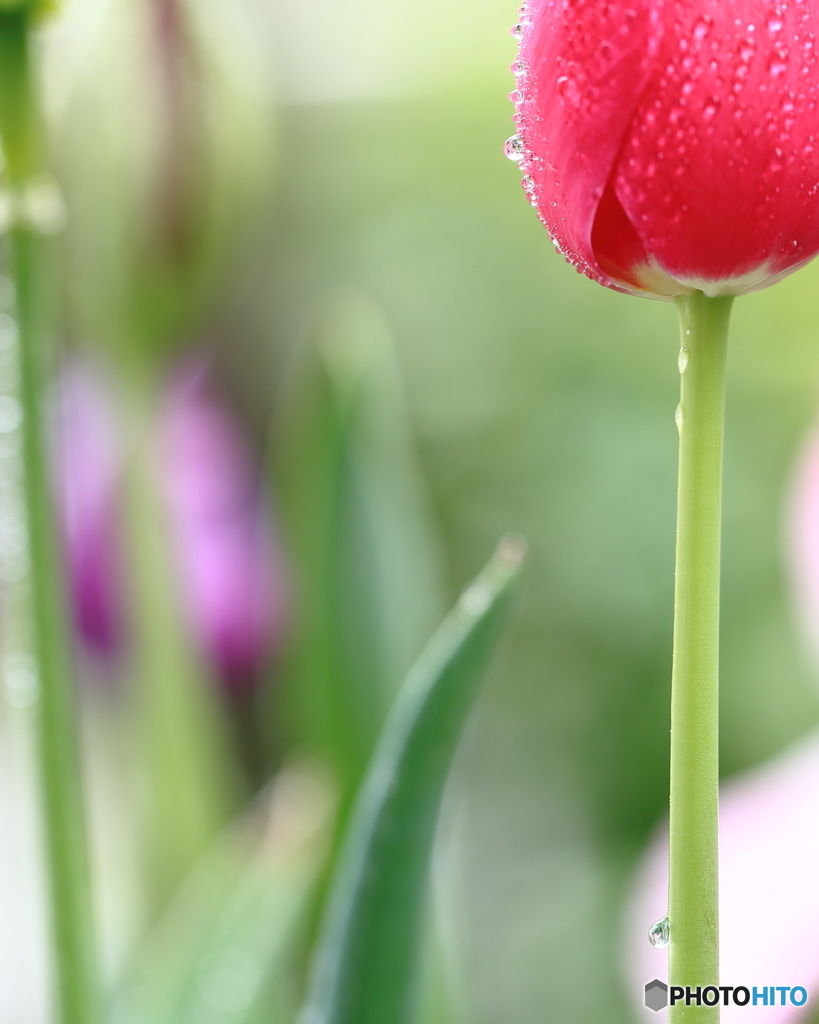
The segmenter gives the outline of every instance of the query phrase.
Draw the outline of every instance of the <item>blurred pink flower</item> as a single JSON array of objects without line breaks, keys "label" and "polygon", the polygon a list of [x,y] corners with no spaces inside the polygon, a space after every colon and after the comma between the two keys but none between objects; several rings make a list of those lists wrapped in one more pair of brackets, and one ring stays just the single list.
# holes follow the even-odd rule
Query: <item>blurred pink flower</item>
[{"label": "blurred pink flower", "polygon": [[[225,687],[232,692],[253,686],[280,638],[284,617],[282,573],[262,488],[239,423],[208,389],[204,359],[189,362],[173,376],[162,402],[157,430],[160,491],[166,505],[171,533],[171,551],[187,620],[197,644]],[[122,539],[118,522],[120,480],[125,454],[110,396],[103,377],[87,363],[72,362],[63,375],[56,466],[76,627],[85,646],[110,658],[123,646],[123,582],[119,559]]]},{"label": "blurred pink flower", "polygon": [[182,587],[192,629],[226,685],[234,690],[250,685],[280,637],[284,615],[282,573],[271,535],[270,516],[238,422],[208,389],[204,362],[190,361],[173,380],[165,402],[160,427],[163,486],[168,505]]},{"label": "blurred pink flower", "polygon": [[110,659],[121,646],[123,639],[122,582],[119,563],[118,498],[122,456],[122,441],[116,431],[116,419],[107,389],[98,371],[85,361],[73,360],[64,368],[56,411],[54,464],[64,538],[64,547],[76,630],[91,651]]},{"label": "blurred pink flower", "polygon": [[[722,985],[769,986],[804,986],[815,1000],[819,994],[819,959],[816,954],[816,923],[819,918],[819,814],[819,735],[814,733],[784,754],[726,783],[721,790],[720,850],[720,980]],[[647,935],[650,926],[665,915],[667,904],[667,825],[653,840],[638,871],[627,913],[625,944],[629,990],[635,1004],[637,1021],[666,1021],[667,1011],[654,1012],[643,1006],[643,986],[655,978],[667,982],[667,950],[651,947]],[[808,1019],[815,1008],[810,1000],[806,1006],[721,1006],[722,1021],[764,1020],[768,1024],[787,1024]]]}]

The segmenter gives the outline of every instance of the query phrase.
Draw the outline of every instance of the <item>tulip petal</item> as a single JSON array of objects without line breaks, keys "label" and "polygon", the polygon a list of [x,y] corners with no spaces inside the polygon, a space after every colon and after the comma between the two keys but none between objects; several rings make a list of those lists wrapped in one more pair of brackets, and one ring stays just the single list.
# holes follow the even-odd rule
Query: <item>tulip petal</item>
[{"label": "tulip petal", "polygon": [[[725,784],[721,793],[720,852],[720,975],[723,986],[803,986],[809,991],[819,983],[819,963],[816,956],[816,932],[819,915],[819,886],[815,867],[819,861],[819,819],[812,811],[819,802],[819,734],[815,734],[774,760]],[[643,986],[655,978],[667,980],[667,951],[651,947],[646,934],[651,924],[665,914],[667,899],[667,839],[665,828],[652,844],[638,874],[635,892],[628,912],[628,971],[632,993],[640,1008],[637,1020],[665,1021],[667,1011],[654,1012],[642,1006]],[[804,1019],[804,1012],[789,1003],[785,1006],[722,1006],[721,1021],[764,1019],[767,1024],[785,1024]]]},{"label": "tulip petal", "polygon": [[653,0],[535,0],[524,12],[516,103],[526,190],[559,250],[582,272],[610,287],[665,296],[701,290],[710,295],[734,295],[754,291],[799,268],[819,251],[819,79],[816,52],[819,10],[807,0],[787,4],[768,0]]},{"label": "tulip petal", "polygon": [[[740,294],[771,283],[773,279],[797,268],[819,250],[819,219],[816,214],[819,173],[816,42],[818,18],[815,5],[799,0],[789,5],[747,0],[675,0],[660,9],[665,31],[657,34],[658,48],[652,62],[652,72],[636,110],[613,177],[616,193],[648,252],[670,277],[711,294]],[[644,75],[642,64],[634,73]]]},{"label": "tulip petal", "polygon": [[592,231],[597,210],[635,110],[650,77],[660,29],[657,0],[537,0],[526,9],[526,27],[520,48],[518,90],[521,95],[516,116],[525,149],[521,167],[533,180],[532,196],[540,217],[561,252],[582,272],[606,285],[623,289],[623,282],[615,282],[600,266],[592,248]]}]

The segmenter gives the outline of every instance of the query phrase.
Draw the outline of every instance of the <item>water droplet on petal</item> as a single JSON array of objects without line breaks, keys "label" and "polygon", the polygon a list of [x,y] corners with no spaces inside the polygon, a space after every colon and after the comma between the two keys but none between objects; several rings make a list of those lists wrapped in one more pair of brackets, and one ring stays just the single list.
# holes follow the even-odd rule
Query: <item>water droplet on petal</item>
[{"label": "water droplet on petal", "polygon": [[512,36],[517,39],[519,39],[522,37],[524,30],[524,23],[518,23],[513,25],[510,31]]},{"label": "water droplet on petal", "polygon": [[582,98],[576,82],[568,76],[564,75],[558,78],[556,82],[556,86],[559,93],[574,106],[578,106]]},{"label": "water droplet on petal", "polygon": [[515,162],[520,162],[523,158],[525,154],[525,149],[523,141],[520,135],[516,134],[505,141],[504,148],[504,155],[509,159]]},{"label": "water droplet on petal", "polygon": [[[649,930],[649,940],[655,948],[665,948],[669,945],[670,937],[670,926],[668,916],[656,922]],[[679,420],[678,421],[678,427],[681,427],[681,411],[678,407]]]},{"label": "water droplet on petal", "polygon": [[703,40],[708,33],[712,22],[711,18],[707,16],[703,16],[695,25],[693,35],[698,42]]},{"label": "water droplet on petal", "polygon": [[526,175],[522,180],[522,186],[526,192],[531,192],[535,189],[535,184],[534,180],[531,175]]}]

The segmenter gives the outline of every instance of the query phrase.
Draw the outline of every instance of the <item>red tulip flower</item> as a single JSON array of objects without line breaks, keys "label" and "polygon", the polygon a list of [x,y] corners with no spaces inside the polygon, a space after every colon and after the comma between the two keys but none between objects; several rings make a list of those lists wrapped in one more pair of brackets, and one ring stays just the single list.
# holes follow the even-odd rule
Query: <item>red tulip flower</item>
[{"label": "red tulip flower", "polygon": [[819,7],[809,0],[529,0],[513,33],[520,39],[515,100],[518,134],[507,142],[507,156],[519,160],[525,175],[523,184],[557,247],[576,268],[602,284],[624,291],[668,297],[701,291],[710,296],[739,295],[762,288],[801,266],[819,251],[819,130],[817,46]]}]

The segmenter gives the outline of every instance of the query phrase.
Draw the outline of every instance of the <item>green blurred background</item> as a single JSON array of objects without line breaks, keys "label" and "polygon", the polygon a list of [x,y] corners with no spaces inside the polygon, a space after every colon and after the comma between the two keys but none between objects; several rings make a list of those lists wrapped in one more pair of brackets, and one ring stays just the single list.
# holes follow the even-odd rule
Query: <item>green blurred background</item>
[{"label": "green blurred background", "polygon": [[[429,1006],[428,1020],[623,1024],[632,1018],[622,977],[622,911],[635,863],[666,806],[676,458],[677,326],[671,305],[615,295],[578,276],[554,251],[501,148],[510,133],[514,5],[488,0],[384,4],[369,0],[191,0],[180,6],[198,48],[190,108],[201,102],[185,190],[194,240],[167,274],[151,252],[143,224],[152,155],[162,147],[152,47],[135,43],[149,0],[70,0],[45,33],[44,64],[56,170],[69,209],[59,307],[60,334],[69,347],[87,347],[128,369],[139,345],[162,351],[205,340],[214,348],[219,386],[243,419],[269,475],[293,600],[289,635],[255,710],[270,773],[304,750],[332,765],[343,791],[360,770],[395,683],[448,605],[506,531],[520,532],[532,547],[523,593],[460,754],[442,822],[436,877],[451,1006]],[[819,398],[819,267],[810,267],[770,291],[737,300],[732,329],[725,482],[722,765],[726,775],[755,765],[819,723],[817,676],[797,631],[783,566],[783,517],[793,462]],[[102,731],[117,734],[128,714],[105,698]]]}]

